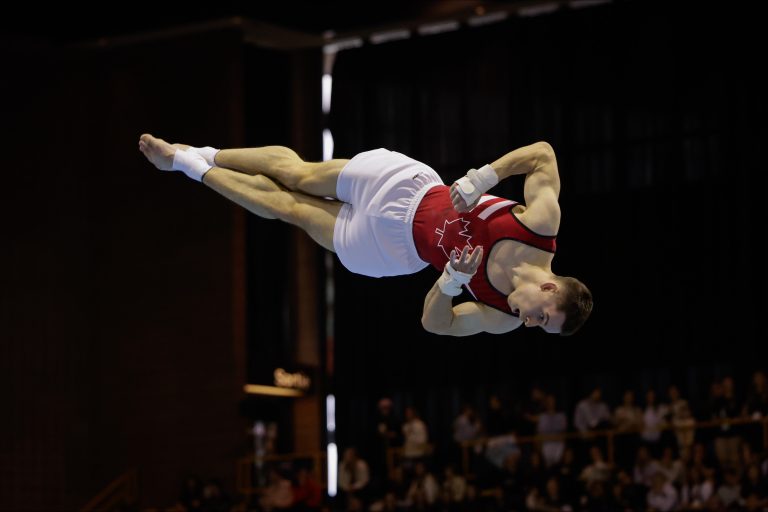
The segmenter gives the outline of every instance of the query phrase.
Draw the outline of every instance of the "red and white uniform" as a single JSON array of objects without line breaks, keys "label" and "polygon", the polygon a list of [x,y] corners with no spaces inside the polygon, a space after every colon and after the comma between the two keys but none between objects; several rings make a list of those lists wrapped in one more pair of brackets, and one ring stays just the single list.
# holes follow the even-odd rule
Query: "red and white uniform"
[{"label": "red and white uniform", "polygon": [[483,258],[477,271],[470,282],[466,287],[476,300],[501,311],[514,315],[507,302],[507,295],[493,287],[489,280],[487,272],[487,261],[495,244],[502,240],[514,240],[553,254],[556,249],[556,237],[537,234],[522,224],[512,211],[517,202],[486,194],[482,196],[477,206],[470,211],[461,213],[456,211],[452,204],[448,186],[443,185],[431,188],[419,202],[413,221],[413,238],[419,257],[434,266],[437,270],[442,271],[453,249],[460,253],[465,246],[473,249],[478,246],[483,246]]},{"label": "red and white uniform", "polygon": [[460,252],[466,246],[473,248],[482,244],[485,256],[467,288],[477,301],[512,315],[504,294],[492,287],[487,275],[487,259],[496,243],[502,240],[514,240],[554,254],[556,237],[538,235],[523,225],[511,211],[516,202],[485,194],[471,212],[458,213],[450,201],[449,189],[430,166],[397,152],[380,148],[356,154],[341,170],[337,184],[337,196],[343,203],[334,226],[333,247],[340,261],[351,272],[373,277],[414,274],[432,264],[437,270],[442,271],[453,248]]}]

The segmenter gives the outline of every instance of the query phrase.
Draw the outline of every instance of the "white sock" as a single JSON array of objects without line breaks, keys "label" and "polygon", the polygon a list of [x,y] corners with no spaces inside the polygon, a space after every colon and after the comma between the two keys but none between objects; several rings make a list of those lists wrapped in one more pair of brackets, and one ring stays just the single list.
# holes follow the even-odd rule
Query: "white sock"
[{"label": "white sock", "polygon": [[172,166],[174,170],[183,171],[188,177],[201,182],[205,173],[213,167],[209,165],[205,158],[194,152],[177,149],[175,153]]},{"label": "white sock", "polygon": [[208,146],[203,147],[188,147],[187,151],[195,153],[203,157],[210,166],[215,166],[215,156],[219,149]]}]

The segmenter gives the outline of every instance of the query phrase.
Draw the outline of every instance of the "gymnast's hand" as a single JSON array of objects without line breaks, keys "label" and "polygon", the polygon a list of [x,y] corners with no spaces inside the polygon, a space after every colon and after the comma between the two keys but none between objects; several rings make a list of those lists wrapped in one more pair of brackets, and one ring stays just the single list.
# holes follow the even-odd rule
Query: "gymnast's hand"
[{"label": "gymnast's hand", "polygon": [[452,185],[450,190],[452,203],[457,211],[462,212],[474,208],[478,203],[482,195],[498,183],[499,179],[497,172],[489,165],[487,164],[479,169],[470,169],[465,176],[459,179]]},{"label": "gymnast's hand", "polygon": [[475,207],[480,200],[481,196],[477,197],[471,206],[468,206],[464,199],[462,197],[457,189],[457,184],[455,181],[450,188],[450,194],[451,200],[455,209],[459,212],[463,212],[468,211]]},{"label": "gymnast's hand", "polygon": [[482,260],[483,252],[482,246],[475,247],[470,254],[469,246],[465,246],[458,257],[455,248],[450,255],[450,262],[453,269],[457,271],[471,276],[475,274]]}]

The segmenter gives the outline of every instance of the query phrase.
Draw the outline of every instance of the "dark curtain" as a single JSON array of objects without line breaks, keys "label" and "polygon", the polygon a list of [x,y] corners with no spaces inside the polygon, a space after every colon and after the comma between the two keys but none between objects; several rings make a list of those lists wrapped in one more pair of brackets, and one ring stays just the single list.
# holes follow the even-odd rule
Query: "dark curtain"
[{"label": "dark curtain", "polygon": [[[382,393],[394,394],[398,406],[413,402],[435,423],[455,414],[460,400],[481,401],[492,389],[519,395],[534,381],[548,382],[566,403],[576,402],[593,382],[607,382],[606,397],[615,404],[624,388],[676,382],[703,399],[711,375],[731,371],[746,384],[744,371],[765,360],[765,250],[762,243],[765,175],[761,152],[766,134],[766,80],[760,71],[762,35],[755,14],[744,10],[670,7],[669,3],[628,2],[531,18],[514,18],[494,25],[341,51],[335,64],[331,121],[337,158],[378,147],[397,150],[432,166],[448,183],[515,148],[544,139],[552,144],[557,154],[562,183],[561,203],[563,216],[553,271],[581,279],[594,291],[595,307],[591,319],[575,337],[561,338],[522,328],[503,336],[482,335],[461,339],[433,336],[421,330],[420,319],[423,298],[438,275],[431,268],[417,275],[378,280],[354,275],[337,265],[337,393],[342,397],[340,415],[348,419],[348,442],[360,442],[369,424],[375,401]],[[522,177],[497,185],[493,194],[522,200]]]}]

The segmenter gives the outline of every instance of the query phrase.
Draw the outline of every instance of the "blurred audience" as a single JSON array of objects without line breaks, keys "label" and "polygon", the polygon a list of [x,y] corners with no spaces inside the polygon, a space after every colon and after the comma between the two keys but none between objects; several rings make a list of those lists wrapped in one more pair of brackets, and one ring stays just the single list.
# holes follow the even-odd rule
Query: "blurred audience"
[{"label": "blurred audience", "polygon": [[302,466],[297,469],[296,473],[295,484],[293,490],[293,510],[296,512],[306,512],[319,511],[322,504],[323,490],[307,467]]},{"label": "blurred audience", "polygon": [[662,472],[658,472],[653,475],[652,480],[651,487],[647,495],[647,504],[649,509],[654,511],[665,512],[675,510],[678,500],[678,493],[674,486],[668,482],[665,476]]},{"label": "blurred audience", "polygon": [[[741,408],[736,401],[733,378],[725,377],[720,381],[716,381],[712,384],[711,393],[711,415],[713,420],[726,420],[740,418]],[[741,439],[736,429],[731,423],[725,422],[720,427],[714,442],[716,456],[721,465],[729,467],[737,467],[739,463],[739,447]]]},{"label": "blurred audience", "polygon": [[[548,394],[545,399],[545,410],[540,414],[536,433],[539,435],[551,435],[562,434],[567,431],[567,419],[565,413],[557,410],[555,395]],[[541,443],[541,451],[544,461],[545,466],[549,468],[558,464],[562,458],[565,447],[565,440],[548,440]]]},{"label": "blurred audience", "polygon": [[669,402],[666,406],[667,415],[664,421],[674,427],[675,438],[679,452],[683,458],[687,457],[695,440],[695,421],[690,407],[688,401],[682,398],[678,387],[673,385],[668,388],[668,394]]},{"label": "blurred audience", "polygon": [[[708,404],[699,399],[700,420],[725,420],[725,424],[708,427],[694,434],[695,419],[690,405],[676,385],[668,385],[664,404],[659,404],[654,389],[646,391],[644,409],[636,406],[633,390],[625,390],[621,404],[611,415],[598,385],[572,409],[574,430],[583,435],[521,443],[516,426],[542,436],[568,434],[567,414],[558,407],[556,396],[535,385],[527,402],[518,411],[518,423],[510,422],[512,406],[506,407],[497,394],[491,394],[481,416],[473,404],[464,403],[452,421],[447,413],[445,423],[434,423],[434,451],[429,442],[427,427],[414,408],[405,408],[403,425],[398,425],[392,399],[383,397],[376,405],[375,428],[370,428],[366,453],[380,463],[369,466],[355,448],[346,448],[338,469],[339,496],[326,503],[322,486],[305,466],[295,468],[293,487],[284,467],[269,469],[269,485],[261,490],[256,509],[234,508],[246,512],[342,510],[455,512],[502,512],[518,510],[577,511],[768,510],[768,458],[760,423],[753,431],[732,422],[738,419],[762,419],[768,414],[768,394],[765,372],[754,372],[743,402],[738,400],[733,379],[728,376],[713,383]],[[182,511],[229,512],[234,504],[217,481],[189,477],[182,489],[178,507]],[[448,449],[466,441],[476,441],[466,458],[458,458]],[[393,467],[385,465],[387,450],[398,445],[402,433],[402,458],[392,457]],[[611,441],[593,431],[614,428]]]},{"label": "blurred audience", "polygon": [[611,427],[611,416],[607,404],[602,401],[602,391],[600,387],[595,387],[587,398],[583,399],[577,404],[574,416],[574,425],[578,431],[583,433],[591,431]]},{"label": "blurred audience", "polygon": [[406,500],[408,504],[413,506],[418,510],[422,510],[430,508],[436,503],[439,492],[439,487],[436,479],[432,473],[427,470],[425,463],[420,461],[415,464],[414,469],[414,473],[411,485],[407,491]]},{"label": "blurred audience", "polygon": [[652,455],[657,456],[660,454],[661,440],[661,430],[665,425],[665,420],[666,412],[665,408],[658,404],[656,398],[655,390],[647,390],[646,397],[645,408],[643,412],[643,428],[641,434],[641,440],[649,449]]},{"label": "blurred audience", "polygon": [[267,512],[285,510],[289,510],[293,503],[293,490],[290,480],[283,475],[277,468],[270,468],[268,475],[268,485],[263,491],[259,502],[263,511]]},{"label": "blurred audience", "polygon": [[428,431],[426,425],[421,419],[417,411],[412,407],[405,407],[405,421],[402,426],[402,430],[404,439],[403,452],[404,457],[409,460],[409,465],[413,464],[416,460],[422,459],[427,455],[428,445]]},{"label": "blurred audience", "polygon": [[352,495],[365,502],[365,495],[370,479],[369,467],[365,460],[359,457],[356,448],[352,447],[348,447],[345,451],[341,462],[339,466],[338,477],[338,486],[347,496]]}]

